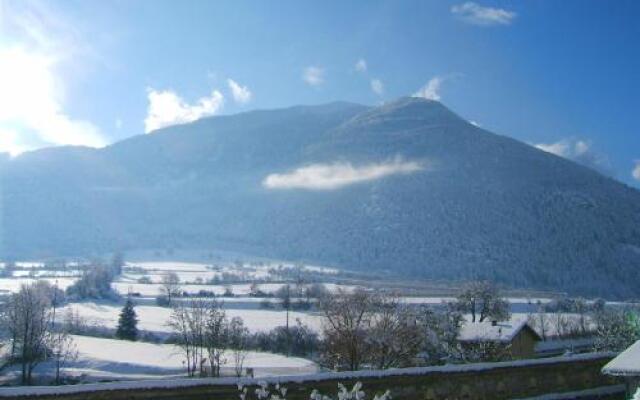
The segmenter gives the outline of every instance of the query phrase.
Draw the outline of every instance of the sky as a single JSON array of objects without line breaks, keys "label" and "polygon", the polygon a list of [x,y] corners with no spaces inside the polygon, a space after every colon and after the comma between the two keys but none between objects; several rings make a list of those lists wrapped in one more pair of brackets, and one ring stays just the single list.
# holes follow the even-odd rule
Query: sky
[{"label": "sky", "polygon": [[402,96],[418,96],[440,101],[466,119],[490,131],[509,136],[567,158],[581,162],[630,185],[640,187],[640,132],[635,121],[640,108],[640,2],[630,0],[455,1],[246,1],[25,1],[0,0],[0,151],[16,155],[46,146],[75,145],[102,147],[134,135],[151,134],[155,129],[211,116],[304,104],[319,104],[339,100],[375,106]]}]

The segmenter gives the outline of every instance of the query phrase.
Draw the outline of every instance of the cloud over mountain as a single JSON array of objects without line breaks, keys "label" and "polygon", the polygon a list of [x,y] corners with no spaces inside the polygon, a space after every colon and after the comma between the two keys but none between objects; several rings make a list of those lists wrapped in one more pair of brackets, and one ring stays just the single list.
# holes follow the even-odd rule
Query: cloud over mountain
[{"label": "cloud over mountain", "polygon": [[632,171],[632,175],[636,180],[640,181],[640,160],[636,160],[634,169]]},{"label": "cloud over mountain", "polygon": [[592,142],[580,139],[564,139],[557,142],[547,144],[543,143],[534,144],[539,149],[554,154],[561,157],[569,159],[596,170],[606,175],[612,175],[612,169],[609,161],[607,157],[593,150]]},{"label": "cloud over mountain", "polygon": [[200,98],[193,104],[189,104],[173,91],[169,90],[157,90],[149,87],[148,92],[148,104],[147,115],[144,121],[145,127],[145,133],[149,133],[153,131],[164,127],[191,122],[207,116],[213,115],[219,112],[224,103],[224,97],[221,92],[217,90],[213,90],[209,96]]},{"label": "cloud over mountain", "polygon": [[314,164],[296,169],[290,172],[281,174],[270,174],[262,181],[265,187],[271,189],[296,189],[319,190],[333,190],[358,183],[375,180],[388,176],[398,174],[410,174],[424,169],[424,164],[414,161],[403,161],[400,157],[391,161],[355,166],[347,162],[338,162],[330,164]]},{"label": "cloud over mountain", "polygon": [[429,80],[427,84],[415,93],[414,92],[413,97],[417,97],[424,98],[430,100],[434,100],[439,101],[441,98],[440,94],[440,90],[441,86],[445,79],[444,77],[439,76],[435,76]]},{"label": "cloud over mountain", "polygon": [[253,95],[247,86],[243,86],[238,83],[232,79],[228,79],[227,81],[230,91],[231,89],[232,96],[235,102],[241,104],[245,104],[251,101]]}]

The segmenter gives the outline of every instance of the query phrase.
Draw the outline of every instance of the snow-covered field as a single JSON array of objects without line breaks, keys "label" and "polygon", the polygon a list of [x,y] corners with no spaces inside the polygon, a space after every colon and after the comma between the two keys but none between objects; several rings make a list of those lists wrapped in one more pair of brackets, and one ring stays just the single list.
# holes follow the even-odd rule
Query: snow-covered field
[{"label": "snow-covered field", "polygon": [[[60,310],[62,316],[69,308],[86,319],[88,323],[114,329],[117,325],[118,317],[121,310],[121,305],[109,303],[81,302],[83,303],[70,303]],[[245,325],[252,332],[264,332],[286,324],[286,312],[279,310],[243,309],[225,309],[228,318],[241,317],[244,321]],[[168,333],[172,330],[167,326],[172,309],[155,306],[148,306],[140,305],[135,308],[139,322],[137,328],[159,333]],[[294,324],[297,318],[303,323],[308,325],[313,329],[321,330],[321,316],[313,313],[306,313],[291,311],[290,316],[290,323]]]},{"label": "snow-covered field", "polygon": [[[73,336],[74,342],[78,352],[78,359],[70,362],[65,369],[64,375],[80,378],[85,382],[105,380],[130,380],[177,377],[186,375],[183,363],[184,358],[179,349],[172,345],[135,342],[79,336]],[[305,359],[268,353],[249,352],[244,363],[244,368],[253,368],[256,377],[279,375],[290,375],[314,373],[318,371],[316,364],[311,361]],[[222,375],[234,375],[233,357],[230,353],[226,356],[227,362],[222,369]],[[53,375],[53,365],[49,363],[42,363],[36,370],[36,374],[45,374],[49,376]],[[18,373],[17,369],[4,372],[4,379],[11,379]]]},{"label": "snow-covered field", "polygon": [[63,277],[55,278],[39,278],[19,277],[14,278],[0,278],[0,291],[17,292],[22,284],[29,284],[39,280],[44,280],[48,281],[53,285],[57,283],[58,287],[64,290],[74,282],[75,282],[76,278]]}]

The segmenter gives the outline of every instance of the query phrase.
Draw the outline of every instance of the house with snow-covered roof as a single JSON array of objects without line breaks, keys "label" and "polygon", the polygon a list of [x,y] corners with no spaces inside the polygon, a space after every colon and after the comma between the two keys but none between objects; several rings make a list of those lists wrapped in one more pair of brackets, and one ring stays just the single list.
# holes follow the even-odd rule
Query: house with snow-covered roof
[{"label": "house with snow-covered roof", "polygon": [[495,321],[475,322],[467,322],[462,325],[458,338],[462,346],[473,346],[478,344],[489,343],[504,345],[509,351],[512,357],[517,359],[530,358],[535,357],[535,348],[537,343],[542,340],[539,334],[528,324],[526,320],[516,321],[499,322]]},{"label": "house with snow-covered roof", "polygon": [[626,383],[628,394],[631,394],[640,388],[640,340],[635,342],[632,346],[625,350],[603,367],[602,372],[607,375],[623,377]]}]

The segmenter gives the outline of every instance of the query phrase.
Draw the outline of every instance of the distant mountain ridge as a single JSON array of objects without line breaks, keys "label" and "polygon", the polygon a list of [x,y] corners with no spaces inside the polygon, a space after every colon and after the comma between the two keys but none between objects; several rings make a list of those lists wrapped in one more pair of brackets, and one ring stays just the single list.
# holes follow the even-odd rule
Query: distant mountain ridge
[{"label": "distant mountain ridge", "polygon": [[489,278],[517,287],[564,290],[574,293],[624,298],[640,297],[640,192],[580,165],[470,124],[440,103],[416,98],[404,98],[375,108],[345,102],[262,111],[210,118],[133,137],[100,150],[68,147],[42,150],[0,162],[2,214],[1,256],[15,258],[86,254],[145,248],[224,248],[264,256],[321,263],[355,269],[386,271],[397,275],[438,279]]}]

